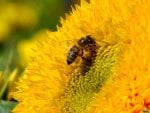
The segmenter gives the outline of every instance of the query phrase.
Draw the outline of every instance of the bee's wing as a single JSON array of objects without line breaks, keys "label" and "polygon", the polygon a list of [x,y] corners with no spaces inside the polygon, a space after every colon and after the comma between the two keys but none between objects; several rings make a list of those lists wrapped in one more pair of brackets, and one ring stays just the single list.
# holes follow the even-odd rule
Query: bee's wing
[{"label": "bee's wing", "polygon": [[51,38],[52,40],[56,41],[61,45],[67,45],[69,47],[75,44],[76,44],[76,43],[78,39],[66,39],[68,38],[63,39],[55,37],[50,37],[51,33],[54,33],[48,30],[46,30],[46,32],[47,36]]},{"label": "bee's wing", "polygon": [[74,44],[75,46],[75,42],[72,40],[64,40],[60,42],[60,44],[67,47],[67,48],[71,48]]}]

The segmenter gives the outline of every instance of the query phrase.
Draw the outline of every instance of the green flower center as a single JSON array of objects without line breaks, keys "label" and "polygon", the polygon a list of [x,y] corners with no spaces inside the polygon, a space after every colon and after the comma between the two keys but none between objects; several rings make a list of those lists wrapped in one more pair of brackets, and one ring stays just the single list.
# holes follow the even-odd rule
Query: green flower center
[{"label": "green flower center", "polygon": [[92,101],[95,95],[96,94],[100,92],[102,87],[106,81],[110,78],[113,72],[114,67],[117,60],[118,52],[119,45],[117,43],[113,44],[106,43],[102,43],[99,48],[97,52],[97,55],[95,59],[93,64],[86,73],[83,73],[82,70],[84,67],[84,65],[81,65],[83,66],[78,68],[80,68],[80,72],[78,72],[74,75],[70,77],[70,81],[66,87],[65,88],[64,93],[62,97],[63,107],[62,105],[63,113],[82,113]]}]

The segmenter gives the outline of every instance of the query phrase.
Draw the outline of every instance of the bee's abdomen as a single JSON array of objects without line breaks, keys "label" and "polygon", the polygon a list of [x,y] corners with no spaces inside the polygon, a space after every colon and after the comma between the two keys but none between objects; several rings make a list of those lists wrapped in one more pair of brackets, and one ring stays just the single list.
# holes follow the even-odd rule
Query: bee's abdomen
[{"label": "bee's abdomen", "polygon": [[67,57],[67,64],[69,65],[74,62],[78,55],[80,50],[75,44],[69,51]]}]

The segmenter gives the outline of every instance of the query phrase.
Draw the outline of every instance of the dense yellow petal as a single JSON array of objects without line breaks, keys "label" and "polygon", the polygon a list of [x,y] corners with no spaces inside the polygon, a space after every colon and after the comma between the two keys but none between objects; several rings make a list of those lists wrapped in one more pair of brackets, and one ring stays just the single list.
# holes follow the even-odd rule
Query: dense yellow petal
[{"label": "dense yellow petal", "polygon": [[[150,57],[149,53],[150,47],[150,0],[114,0],[116,1],[108,0],[93,0],[89,3],[83,0],[81,0],[81,6],[77,5],[75,9],[72,9],[72,13],[69,15],[66,14],[66,20],[61,19],[62,27],[58,27],[56,32],[47,32],[48,36],[40,40],[36,47],[34,47],[33,55],[23,77],[18,84],[18,92],[14,92],[14,97],[20,102],[14,110],[14,113],[28,113],[26,112],[36,113],[40,112],[45,113],[140,113],[144,110],[150,110],[150,84]],[[96,41],[99,47],[96,58],[93,64],[86,73],[82,73],[83,69],[86,65],[82,64],[82,59],[78,58],[73,64],[68,66],[66,62],[66,56],[71,46],[75,44],[77,40],[90,34]]]}]

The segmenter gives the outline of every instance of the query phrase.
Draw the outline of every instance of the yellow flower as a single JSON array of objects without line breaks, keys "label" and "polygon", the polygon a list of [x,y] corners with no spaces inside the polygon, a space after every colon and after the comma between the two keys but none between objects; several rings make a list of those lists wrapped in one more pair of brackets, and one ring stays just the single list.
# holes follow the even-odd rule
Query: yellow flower
[{"label": "yellow flower", "polygon": [[[114,0],[116,1],[108,0],[91,0],[90,4],[83,0],[81,2],[81,6],[76,6],[70,15],[66,15],[66,20],[61,19],[62,27],[58,27],[57,32],[48,32],[48,37],[42,38],[34,49],[33,55],[25,72],[25,74],[18,84],[18,91],[14,93],[14,97],[20,102],[13,111],[15,113],[88,113],[141,113],[150,110],[150,67],[150,57],[149,53],[150,47],[150,0]],[[69,44],[73,45],[82,37],[88,36],[86,35],[91,35],[96,41],[99,47],[97,52],[97,56],[94,61],[93,65],[88,67],[88,70],[84,71],[85,66],[87,62],[78,57],[74,63],[68,66],[66,63],[66,55],[70,48]]]},{"label": "yellow flower", "polygon": [[32,28],[37,24],[38,19],[37,15],[38,16],[36,11],[32,8],[31,7],[24,4],[12,3],[6,2],[8,3],[1,3],[0,12],[1,12],[0,15],[0,42],[3,42],[7,40],[7,38],[9,38],[11,33],[16,29],[15,27],[23,28],[27,29]]},{"label": "yellow flower", "polygon": [[42,38],[46,37],[47,35],[45,31],[46,30],[42,30],[40,31],[34,35],[31,39],[27,39],[20,41],[20,42],[17,47],[17,48],[19,55],[19,59],[20,57],[19,62],[19,63],[23,68],[27,66],[31,56],[33,56],[33,51],[32,53],[33,49],[34,47],[35,49],[36,44],[38,41],[39,40]]}]

